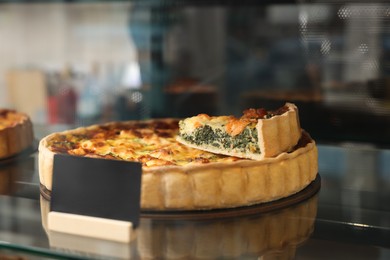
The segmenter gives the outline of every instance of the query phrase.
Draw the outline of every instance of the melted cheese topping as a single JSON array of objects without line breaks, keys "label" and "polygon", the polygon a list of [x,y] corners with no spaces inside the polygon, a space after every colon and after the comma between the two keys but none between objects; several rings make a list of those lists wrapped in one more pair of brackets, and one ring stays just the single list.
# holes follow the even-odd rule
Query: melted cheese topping
[{"label": "melted cheese topping", "polygon": [[70,154],[80,156],[98,157],[141,162],[144,166],[149,167],[167,165],[177,165],[181,166],[189,164],[199,164],[213,162],[235,161],[239,159],[235,157],[230,157],[211,153],[188,147],[176,141],[178,130],[178,121],[173,121],[168,123],[163,121],[154,120],[147,123],[122,123],[99,126],[96,128],[87,128],[83,133],[60,133],[49,141],[49,147],[53,152]]},{"label": "melted cheese topping", "polygon": [[241,133],[250,122],[249,120],[241,120],[236,118],[232,116],[227,116],[211,117],[205,114],[200,114],[200,115],[193,117],[188,118],[180,122],[180,130],[181,134],[186,134],[184,133],[190,134],[194,132],[198,128],[206,125],[210,126],[214,130],[219,129],[223,132],[225,132],[232,136],[235,136]]},{"label": "melted cheese topping", "polygon": [[246,127],[250,124],[257,121],[256,120],[245,118],[237,118],[233,116],[209,116],[205,114],[200,114],[200,115],[188,118],[184,120],[180,125],[180,129],[181,133],[193,133],[195,129],[206,125],[210,126],[214,130],[219,129],[223,132],[225,132],[231,136],[236,136],[243,132]]},{"label": "melted cheese topping", "polygon": [[194,132],[195,129],[205,125],[208,125],[214,129],[219,128],[224,131],[225,127],[234,117],[230,116],[226,116],[212,117],[205,114],[198,114],[200,115],[188,118],[186,118],[183,122],[185,123],[180,125],[180,129],[182,133],[190,133]]}]

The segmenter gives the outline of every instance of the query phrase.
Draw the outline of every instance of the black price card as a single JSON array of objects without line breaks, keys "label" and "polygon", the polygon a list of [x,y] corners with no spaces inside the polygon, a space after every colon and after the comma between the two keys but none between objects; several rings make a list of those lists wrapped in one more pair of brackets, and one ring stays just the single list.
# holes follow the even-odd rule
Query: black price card
[{"label": "black price card", "polygon": [[102,159],[64,155],[59,154],[54,157],[52,189],[50,211],[65,213],[132,222],[134,227],[138,226],[139,222],[140,208],[140,197],[142,168],[140,163],[116,160]]}]

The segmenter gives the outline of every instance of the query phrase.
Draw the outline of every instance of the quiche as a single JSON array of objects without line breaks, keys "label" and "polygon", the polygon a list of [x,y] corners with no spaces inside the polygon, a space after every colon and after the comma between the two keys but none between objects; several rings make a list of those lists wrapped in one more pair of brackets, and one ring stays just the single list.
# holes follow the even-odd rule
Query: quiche
[{"label": "quiche", "polygon": [[273,157],[278,155],[283,152],[288,152],[297,144],[301,136],[301,130],[297,107],[293,104],[287,102],[284,106],[274,111],[267,111],[264,109],[251,109],[245,110],[242,117],[238,118],[231,116],[210,116],[206,114],[200,114],[196,116],[184,119],[179,122],[180,130],[177,140],[186,145],[199,149],[215,153],[251,159],[260,160],[266,157]]},{"label": "quiche", "polygon": [[275,200],[289,196],[302,190],[316,178],[317,172],[317,149],[314,141],[309,134],[303,131],[297,144],[292,148],[273,157],[255,160],[217,154],[187,146],[177,141],[179,130],[179,120],[170,118],[133,121],[114,122],[83,127],[50,134],[42,139],[39,144],[39,174],[42,193],[50,193],[52,186],[53,164],[55,154],[68,154],[76,156],[85,156],[106,159],[124,160],[142,163],[141,209],[145,211],[171,211],[231,208],[257,204]]},{"label": "quiche", "polygon": [[32,124],[30,120],[29,116],[23,113],[8,109],[0,109],[0,160],[17,154],[21,152],[31,146],[33,142],[33,131]]}]

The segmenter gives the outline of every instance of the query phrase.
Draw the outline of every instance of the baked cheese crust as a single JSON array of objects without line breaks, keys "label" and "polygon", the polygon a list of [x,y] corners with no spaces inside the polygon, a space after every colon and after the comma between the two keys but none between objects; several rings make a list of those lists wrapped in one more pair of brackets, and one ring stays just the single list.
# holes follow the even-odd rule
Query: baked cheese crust
[{"label": "baked cheese crust", "polygon": [[277,156],[281,153],[290,151],[298,142],[301,136],[301,128],[300,126],[297,107],[291,103],[287,103],[276,111],[267,111],[264,109],[249,109],[244,112],[242,117],[238,118],[231,116],[211,116],[204,114],[184,119],[179,122],[180,130],[177,140],[182,143],[191,147],[207,151],[214,153],[251,159],[260,160],[264,158]]},{"label": "baked cheese crust", "polygon": [[0,109],[0,159],[9,157],[18,153],[19,153],[32,145],[33,141],[33,133],[32,124],[29,118],[26,114],[18,112],[14,110],[4,109]]},{"label": "baked cheese crust", "polygon": [[289,152],[282,153],[275,157],[256,161],[229,156],[219,155],[189,147],[176,141],[179,129],[178,120],[172,119],[158,119],[146,121],[138,121],[116,122],[79,128],[49,135],[41,140],[39,146],[39,175],[41,184],[51,191],[52,185],[53,159],[55,153],[64,153],[73,155],[141,162],[142,166],[141,209],[146,210],[193,210],[227,208],[251,205],[274,200],[288,196],[302,190],[314,180],[317,174],[317,151],[315,143],[307,133],[303,133],[299,143]]}]

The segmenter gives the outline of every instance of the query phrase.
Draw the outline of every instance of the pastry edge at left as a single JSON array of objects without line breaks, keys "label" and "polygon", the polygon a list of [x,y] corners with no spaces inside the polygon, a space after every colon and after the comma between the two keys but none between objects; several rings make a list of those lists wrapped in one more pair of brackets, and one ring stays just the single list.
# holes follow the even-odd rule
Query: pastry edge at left
[{"label": "pastry edge at left", "polygon": [[32,123],[28,115],[18,112],[13,112],[16,113],[21,117],[11,126],[6,127],[0,130],[0,160],[9,157],[13,156],[23,151],[28,148],[33,144],[34,138]]}]

